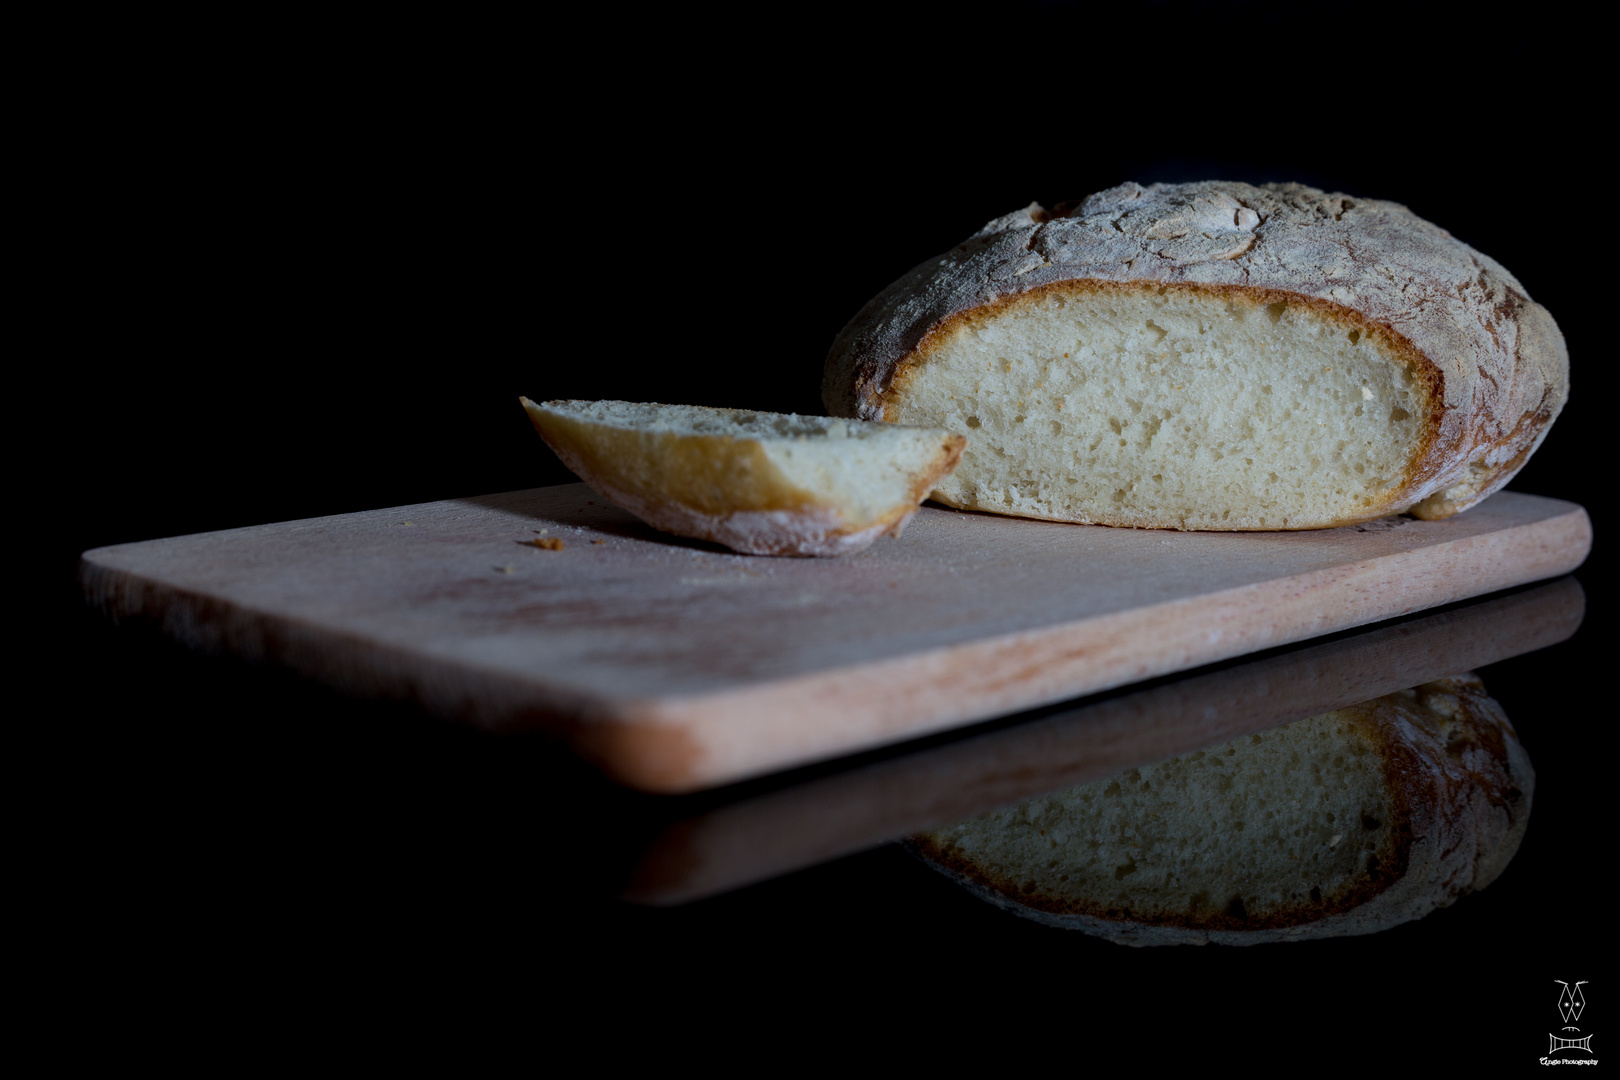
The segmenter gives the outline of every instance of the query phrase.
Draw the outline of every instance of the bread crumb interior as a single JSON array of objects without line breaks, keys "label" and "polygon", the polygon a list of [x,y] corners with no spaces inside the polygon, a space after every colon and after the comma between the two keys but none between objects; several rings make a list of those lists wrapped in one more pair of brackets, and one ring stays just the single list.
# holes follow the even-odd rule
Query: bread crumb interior
[{"label": "bread crumb interior", "polygon": [[[595,446],[595,458],[639,475],[647,470],[641,463],[658,459],[666,463],[663,494],[679,499],[680,492],[701,489],[710,505],[725,506],[727,489],[746,484],[753,500],[788,507],[810,501],[834,509],[852,529],[894,515],[902,504],[909,512],[926,493],[919,484],[932,482],[949,436],[945,431],[829,417],[698,406],[612,401],[554,401],[535,408],[566,420],[578,441]],[[718,440],[721,447],[757,446],[765,465],[746,453],[728,453],[710,444],[696,451],[691,440]],[[644,479],[638,487],[652,494],[660,483]],[[669,463],[679,460],[691,464],[684,470]]]},{"label": "bread crumb interior", "polygon": [[1318,527],[1386,515],[1421,445],[1424,390],[1403,358],[1378,335],[1355,330],[1303,303],[1270,303],[1185,289],[1050,291],[957,323],[938,347],[902,375],[888,418],[903,424],[937,426],[964,434],[970,439],[960,467],[933,494],[942,502],[969,509],[1061,520],[1183,529],[1273,529]]}]

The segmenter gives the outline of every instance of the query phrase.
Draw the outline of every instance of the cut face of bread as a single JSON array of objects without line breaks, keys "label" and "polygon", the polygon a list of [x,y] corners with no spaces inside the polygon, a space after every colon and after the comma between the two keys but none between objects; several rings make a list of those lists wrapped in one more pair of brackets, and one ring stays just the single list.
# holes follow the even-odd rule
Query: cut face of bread
[{"label": "cut face of bread", "polygon": [[972,438],[962,466],[936,495],[941,501],[981,511],[1108,525],[1221,530],[1302,529],[1345,525],[1403,511],[1431,520],[1462,512],[1506,484],[1540,444],[1567,399],[1569,359],[1559,327],[1504,267],[1399,205],[1287,184],[1124,184],[1048,211],[1037,204],[993,220],[957,247],[912,269],[862,308],[834,341],[823,373],[823,399],[831,414],[949,428]]},{"label": "cut face of bread", "polygon": [[933,496],[952,506],[1054,520],[1185,529],[1291,529],[1329,526],[1398,510],[1432,433],[1433,400],[1420,359],[1403,352],[1388,335],[1296,300],[1175,288],[1102,288],[1071,285],[1047,289],[975,312],[942,332],[898,377],[885,416],[898,423],[939,426],[972,434],[961,465]]},{"label": "cut face of bread", "polygon": [[1494,880],[1516,851],[1528,820],[1534,773],[1506,718],[1472,675],[1444,680],[1049,795],[912,839],[913,850],[987,900],[1042,922],[1137,945],[1218,942],[1232,944],[1368,933],[1416,918]]},{"label": "cut face of bread", "polygon": [[605,497],[661,530],[716,542],[747,554],[836,556],[861,550],[882,534],[898,535],[923,498],[957,463],[966,439],[951,432],[828,418],[729,409],[606,401],[556,401],[539,404],[520,399],[537,431],[567,466]]}]

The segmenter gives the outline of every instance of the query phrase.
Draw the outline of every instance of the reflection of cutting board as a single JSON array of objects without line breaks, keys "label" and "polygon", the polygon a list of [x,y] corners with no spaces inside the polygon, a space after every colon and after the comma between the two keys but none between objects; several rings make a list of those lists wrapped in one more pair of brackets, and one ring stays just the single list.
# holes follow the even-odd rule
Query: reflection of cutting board
[{"label": "reflection of cutting board", "polygon": [[[1585,559],[1592,537],[1586,512],[1572,503],[1505,492],[1446,522],[1391,518],[1353,528],[1303,533],[1183,533],[1066,525],[923,508],[900,541],[883,540],[862,554],[828,561],[747,557],[657,534],[578,484],[109,547],[86,553],[80,572],[89,598],[116,619],[148,618],[185,643],[287,666],[354,692],[414,698],[431,711],[499,729],[553,727],[619,780],[656,791],[687,791],[915,736],[1567,572]],[[522,545],[542,532],[563,550]]]}]

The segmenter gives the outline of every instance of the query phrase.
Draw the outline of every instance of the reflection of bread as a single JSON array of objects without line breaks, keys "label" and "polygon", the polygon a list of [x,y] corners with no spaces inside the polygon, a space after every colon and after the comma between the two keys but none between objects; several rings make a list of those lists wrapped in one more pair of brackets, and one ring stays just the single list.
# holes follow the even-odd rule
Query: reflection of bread
[{"label": "reflection of bread", "polygon": [[911,839],[911,849],[987,901],[1049,925],[1082,930],[1123,944],[1243,944],[1371,933],[1418,918],[1495,879],[1517,850],[1529,816],[1534,773],[1509,721],[1475,676],[1467,675],[1438,681],[1103,780],[1051,794]]},{"label": "reflection of bread", "polygon": [[619,402],[552,401],[541,405],[524,398],[522,402],[538,432],[566,464],[602,495],[659,529],[716,542],[748,554],[839,555],[861,550],[882,534],[897,535],[929,491],[956,465],[966,440],[949,432],[835,419],[726,409]]},{"label": "reflection of bread", "polygon": [[823,398],[834,415],[948,428],[971,436],[962,465],[933,497],[974,510],[1067,521],[1187,529],[1295,529],[1350,524],[1410,508],[1418,517],[1443,519],[1505,485],[1539,443],[1566,400],[1569,358],[1554,320],[1502,266],[1394,203],[1349,198],[1301,186],[1207,182],[1181,185],[1124,185],[1048,211],[1036,205],[994,220],[952,251],[918,266],[865,306],[838,336],[827,359]]}]

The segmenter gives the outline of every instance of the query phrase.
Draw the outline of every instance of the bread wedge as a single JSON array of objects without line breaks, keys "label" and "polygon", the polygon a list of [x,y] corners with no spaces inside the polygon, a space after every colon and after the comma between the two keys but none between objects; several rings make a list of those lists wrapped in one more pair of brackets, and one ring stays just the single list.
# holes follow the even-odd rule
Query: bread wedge
[{"label": "bread wedge", "polygon": [[1074,522],[1195,530],[1311,529],[1345,525],[1404,511],[1432,520],[1460,512],[1506,484],[1541,442],[1568,397],[1568,354],[1556,323],[1504,267],[1397,204],[1330,194],[1303,185],[1124,184],[1048,211],[1037,204],[993,220],[956,248],[915,268],[866,305],[836,338],[826,362],[822,396],[832,415],[947,428],[971,436],[961,467],[933,494],[941,502],[974,510]]},{"label": "bread wedge", "polygon": [[1048,925],[1079,930],[1123,944],[1248,944],[1373,933],[1422,916],[1492,882],[1514,856],[1528,823],[1535,773],[1507,718],[1474,676],[1464,674],[1039,798],[911,839],[911,850],[985,900]]},{"label": "bread wedge", "polygon": [[605,401],[533,401],[520,399],[537,431],[567,466],[603,496],[660,530],[719,543],[741,553],[762,555],[835,556],[860,551],[882,534],[897,536],[928,493],[958,464],[966,438],[946,431],[747,410]]}]

